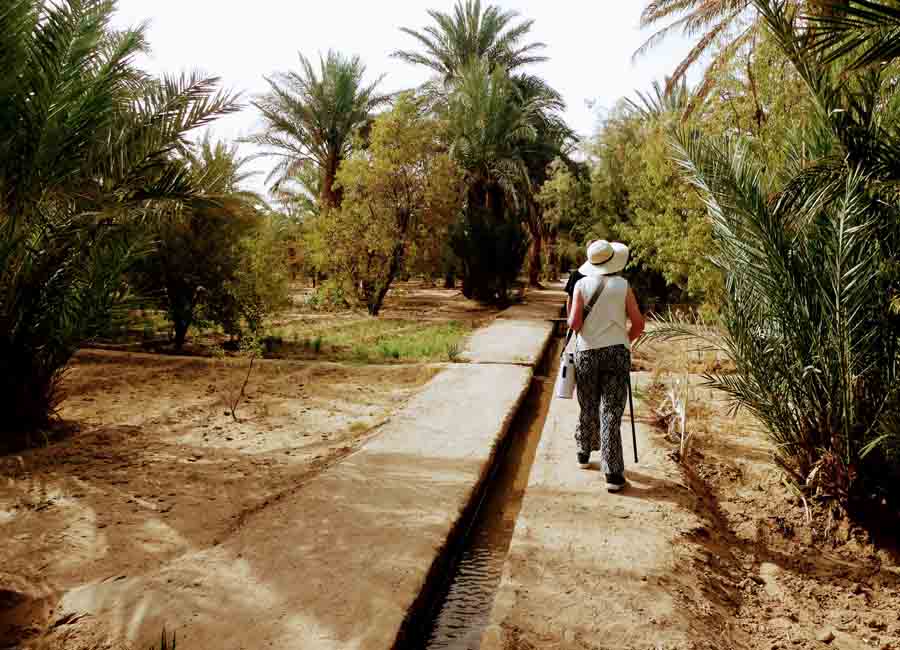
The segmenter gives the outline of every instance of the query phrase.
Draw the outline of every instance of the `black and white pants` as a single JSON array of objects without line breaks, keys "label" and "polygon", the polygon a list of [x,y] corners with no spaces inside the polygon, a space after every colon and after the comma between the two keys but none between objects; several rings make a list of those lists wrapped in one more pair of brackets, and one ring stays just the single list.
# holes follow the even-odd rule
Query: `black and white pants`
[{"label": "black and white pants", "polygon": [[577,398],[580,406],[579,421],[575,435],[579,453],[601,452],[602,472],[609,474],[624,472],[624,464],[621,434],[621,422],[627,398],[630,367],[630,351],[624,344],[607,347],[575,352]]}]

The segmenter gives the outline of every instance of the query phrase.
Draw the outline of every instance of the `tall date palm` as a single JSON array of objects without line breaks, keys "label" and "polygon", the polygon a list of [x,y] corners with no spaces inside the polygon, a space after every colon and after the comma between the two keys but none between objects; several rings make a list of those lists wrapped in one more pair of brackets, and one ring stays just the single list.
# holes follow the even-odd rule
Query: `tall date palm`
[{"label": "tall date palm", "polygon": [[264,130],[246,140],[265,149],[264,156],[273,156],[280,159],[267,179],[276,194],[311,162],[317,167],[321,176],[321,208],[340,207],[341,193],[334,186],[338,167],[350,152],[354,134],[370,124],[375,110],[389,101],[389,97],[378,92],[379,78],[368,84],[364,81],[366,67],[358,57],[348,57],[336,52],[330,52],[319,61],[318,71],[309,59],[300,54],[300,70],[277,73],[268,79],[269,91],[252,102],[262,115]]},{"label": "tall date palm", "polygon": [[816,30],[814,48],[827,52],[827,60],[834,61],[846,56],[850,57],[848,65],[850,69],[857,70],[871,65],[891,62],[900,57],[900,7],[896,3],[868,0],[819,0],[829,11],[816,13],[808,18]]},{"label": "tall date palm", "polygon": [[458,0],[452,14],[434,10],[427,12],[434,22],[420,31],[402,27],[403,32],[417,40],[422,47],[423,51],[399,50],[392,55],[409,63],[427,67],[437,74],[443,82],[447,82],[460,75],[465,68],[475,60],[485,60],[491,70],[499,68],[511,73],[525,66],[547,60],[538,53],[545,45],[538,42],[523,42],[531,30],[534,21],[528,20],[515,23],[519,16],[515,11],[504,11],[493,5],[482,7],[481,0]]},{"label": "tall date palm", "polygon": [[[829,61],[829,52],[814,48],[816,37],[784,3],[773,0],[753,0],[768,29],[815,99],[816,110],[809,125],[797,128],[784,142],[784,164],[772,170],[739,138],[711,138],[692,130],[675,135],[677,158],[707,204],[713,228],[714,258],[727,280],[721,315],[725,333],[712,341],[733,360],[737,372],[710,376],[710,382],[757,416],[773,440],[775,458],[800,490],[847,504],[865,488],[868,494],[888,488],[900,472],[900,323],[890,304],[900,292],[900,277],[895,260],[900,252],[900,204],[895,188],[900,172],[900,96],[890,76],[877,69],[848,75]],[[657,330],[657,335],[690,334],[694,331],[672,326]]]}]

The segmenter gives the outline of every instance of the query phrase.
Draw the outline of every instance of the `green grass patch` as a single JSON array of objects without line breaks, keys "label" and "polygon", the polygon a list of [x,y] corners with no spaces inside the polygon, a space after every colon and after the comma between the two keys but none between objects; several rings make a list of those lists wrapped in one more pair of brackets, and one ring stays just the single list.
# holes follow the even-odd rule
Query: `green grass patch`
[{"label": "green grass patch", "polygon": [[332,327],[324,327],[320,324],[313,329],[299,330],[279,329],[280,337],[287,345],[281,356],[294,357],[312,357],[335,360],[349,360],[370,363],[401,361],[456,361],[463,346],[463,340],[471,331],[472,325],[455,321],[443,323],[422,323],[409,320],[368,318],[345,323],[335,322]]},{"label": "green grass patch", "polygon": [[358,359],[370,362],[387,361],[455,361],[462,347],[463,338],[470,333],[471,327],[458,322],[449,322],[420,326],[393,334],[388,334],[375,341],[354,345],[353,356]]},{"label": "green grass patch", "polygon": [[[266,332],[262,339],[264,357],[272,358],[332,361],[353,361],[363,363],[457,362],[464,345],[464,340],[472,331],[474,323],[453,321],[431,323],[405,319],[386,319],[357,315],[330,319],[304,320],[279,324]],[[171,328],[163,313],[144,310],[133,315],[127,331],[123,326],[122,339],[136,345],[162,337]],[[189,331],[189,347],[193,354],[203,354],[206,348],[211,350],[220,345],[224,335],[220,328],[199,323]]]}]

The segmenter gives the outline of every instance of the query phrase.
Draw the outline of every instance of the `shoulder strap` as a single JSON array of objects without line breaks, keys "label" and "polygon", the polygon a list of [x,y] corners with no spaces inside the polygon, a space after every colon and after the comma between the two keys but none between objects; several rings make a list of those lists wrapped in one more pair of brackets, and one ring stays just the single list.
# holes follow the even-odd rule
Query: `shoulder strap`
[{"label": "shoulder strap", "polygon": [[[584,309],[582,320],[582,325],[586,321],[589,314],[606,287],[608,282],[608,276],[601,276],[598,289],[597,289]],[[570,328],[567,335],[565,344],[563,348],[563,353],[565,352],[573,335],[573,330]]]},{"label": "shoulder strap", "polygon": [[602,293],[604,292],[608,282],[608,277],[603,275],[600,279],[599,286],[589,302],[586,306],[584,311],[583,322],[585,321]]}]

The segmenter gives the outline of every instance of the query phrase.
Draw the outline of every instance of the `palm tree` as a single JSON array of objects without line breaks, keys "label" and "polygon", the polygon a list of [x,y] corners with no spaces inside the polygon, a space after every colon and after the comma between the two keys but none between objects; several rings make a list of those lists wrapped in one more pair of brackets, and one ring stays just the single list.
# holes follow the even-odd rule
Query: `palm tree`
[{"label": "palm tree", "polygon": [[[815,496],[832,496],[846,504],[862,483],[869,495],[897,480],[900,445],[900,322],[892,310],[892,299],[900,293],[900,278],[895,261],[900,250],[900,202],[894,187],[900,176],[900,94],[889,76],[876,70],[847,75],[828,62],[828,53],[808,48],[816,37],[778,0],[753,0],[769,31],[814,96],[816,109],[807,126],[799,127],[783,141],[785,164],[773,171],[741,138],[710,138],[689,129],[676,134],[678,161],[703,196],[713,227],[714,248],[710,253],[725,275],[727,288],[720,314],[724,332],[709,341],[734,361],[736,373],[712,376],[710,384],[726,392],[736,405],[749,409],[765,426],[774,444],[775,458],[798,488]],[[696,329],[671,324],[656,335],[696,335]]]},{"label": "palm tree", "polygon": [[159,203],[197,196],[188,173],[172,156],[187,145],[187,134],[219,115],[238,109],[233,96],[216,92],[217,80],[194,75],[152,80],[131,64],[135,55],[146,49],[144,27],[111,33],[107,28],[116,4],[105,0],[7,0],[0,14],[0,230],[0,405],[4,429],[15,433],[10,442],[22,442],[22,435],[45,425],[59,399],[58,382],[77,346],[103,329],[123,289],[123,272],[138,251],[132,225],[148,216]]},{"label": "palm tree", "polygon": [[265,129],[246,141],[266,148],[263,156],[274,156],[280,159],[266,180],[277,194],[284,184],[296,176],[305,163],[314,163],[321,174],[321,208],[340,207],[341,195],[334,183],[338,167],[350,152],[354,134],[370,124],[375,110],[389,101],[389,97],[376,92],[382,77],[370,84],[364,84],[365,67],[358,56],[348,58],[331,50],[325,58],[321,58],[318,72],[308,59],[300,55],[301,70],[278,73],[267,79],[270,90],[252,103],[262,113]]},{"label": "palm tree", "polygon": [[[452,15],[434,10],[428,12],[435,24],[420,31],[403,29],[423,46],[423,51],[398,51],[393,55],[408,62],[427,67],[437,74],[437,80],[425,86],[436,111],[448,115],[453,155],[467,174],[469,222],[464,241],[456,247],[469,251],[468,257],[508,255],[508,259],[516,261],[520,243],[515,228],[523,220],[532,234],[532,279],[539,271],[543,240],[539,205],[535,199],[535,189],[546,179],[546,166],[560,155],[572,133],[559,116],[565,108],[561,96],[540,78],[520,71],[523,66],[547,60],[538,54],[544,44],[524,42],[534,23],[530,19],[516,23],[519,14],[490,5],[484,8],[479,0],[459,0]],[[515,227],[502,226],[512,250],[501,252],[499,246],[491,252],[472,239],[477,228],[488,239],[496,237],[490,228],[499,228],[504,220],[514,222]],[[464,293],[497,293],[505,300],[505,289],[472,289],[471,273],[464,273]],[[489,217],[494,225],[474,226],[479,212]],[[469,267],[473,269],[477,261],[469,260]]]},{"label": "palm tree", "polygon": [[626,105],[645,120],[652,121],[680,119],[695,103],[695,99],[688,87],[686,80],[682,78],[680,82],[670,85],[669,81],[663,82],[656,80],[651,84],[651,90],[647,92],[636,91],[637,99],[625,99]]},{"label": "palm tree", "polygon": [[552,164],[557,161],[574,168],[574,164],[570,157],[576,142],[575,134],[560,116],[565,107],[562,97],[540,78],[528,75],[517,75],[513,80],[519,92],[519,101],[525,104],[536,102],[539,107],[534,116],[536,130],[535,139],[524,147],[524,153],[530,190],[526,195],[524,214],[524,222],[529,231],[531,238],[529,268],[529,285],[540,286],[540,279],[543,269],[543,254],[545,240],[555,235],[552,225],[544,216],[543,206],[538,199],[538,192],[550,176]]},{"label": "palm tree", "polygon": [[[558,155],[570,132],[558,115],[563,106],[561,98],[537,78],[521,75],[512,78],[501,68],[490,69],[486,60],[475,60],[464,68],[450,86],[450,94],[441,110],[446,118],[452,155],[466,175],[467,192],[465,237],[457,241],[457,253],[464,261],[463,290],[465,294],[505,300],[507,287],[520,267],[521,223],[536,223],[539,218],[534,197],[537,182],[542,182],[543,168]],[[512,276],[495,285],[494,269],[481,257],[496,259],[504,258],[512,269]],[[537,236],[533,245],[540,249],[542,238]],[[501,246],[499,241],[506,241],[509,246]]]},{"label": "palm tree", "polygon": [[259,173],[245,169],[253,157],[240,155],[238,145],[221,140],[213,140],[211,132],[207,131],[199,142],[186,148],[184,159],[189,166],[194,179],[194,187],[205,197],[228,197],[239,200],[248,205],[263,204],[264,200],[256,193],[244,189],[245,183]]},{"label": "palm tree", "polygon": [[[704,80],[695,94],[698,99],[705,98],[714,85],[715,73],[724,67],[743,48],[754,43],[759,34],[762,25],[753,0],[648,0],[640,18],[640,27],[657,29],[635,52],[634,57],[639,57],[658,45],[672,34],[680,31],[684,36],[696,43],[667,79],[666,93],[684,80],[687,72],[713,51],[724,37],[728,37],[729,42],[717,52],[708,65]],[[783,0],[785,9],[794,9],[805,5],[814,8],[819,0]]]},{"label": "palm tree", "polygon": [[462,70],[447,103],[446,112],[452,154],[467,176],[470,206],[485,210],[499,218],[505,218],[510,211],[518,212],[524,204],[524,196],[530,187],[526,159],[528,150],[536,144],[542,113],[553,100],[538,96],[525,98],[514,81],[501,69],[490,70],[483,61],[475,61]]},{"label": "palm tree", "polygon": [[874,64],[891,62],[900,56],[900,9],[894,4],[873,1],[859,2],[833,1],[827,5],[831,10],[825,14],[820,13],[807,18],[816,28],[816,37],[812,45],[816,50],[828,51],[827,61],[835,61],[847,55],[853,56],[847,68],[857,70]]},{"label": "palm tree", "polygon": [[297,166],[293,175],[280,183],[278,190],[275,194],[275,200],[292,221],[300,223],[313,219],[320,214],[321,178],[317,167],[311,162],[307,161]]},{"label": "palm tree", "polygon": [[720,51],[708,67],[710,71],[716,70],[726,62],[744,45],[752,39],[759,26],[750,0],[648,0],[641,15],[640,24],[641,28],[656,28],[655,32],[647,39],[635,53],[635,57],[641,56],[677,30],[697,43],[672,73],[668,83],[673,84],[682,80],[690,69],[715,47],[722,36],[733,34],[731,44]]},{"label": "palm tree", "polygon": [[425,66],[435,72],[444,83],[456,77],[475,59],[487,60],[489,71],[499,67],[510,73],[530,64],[545,61],[537,52],[546,46],[542,43],[522,43],[533,26],[533,20],[526,20],[516,24],[519,14],[513,11],[504,11],[492,4],[483,8],[480,0],[458,0],[452,15],[436,10],[427,11],[435,24],[418,31],[408,28],[402,28],[403,32],[415,38],[425,51],[401,50],[394,52],[394,56],[412,64]]}]

